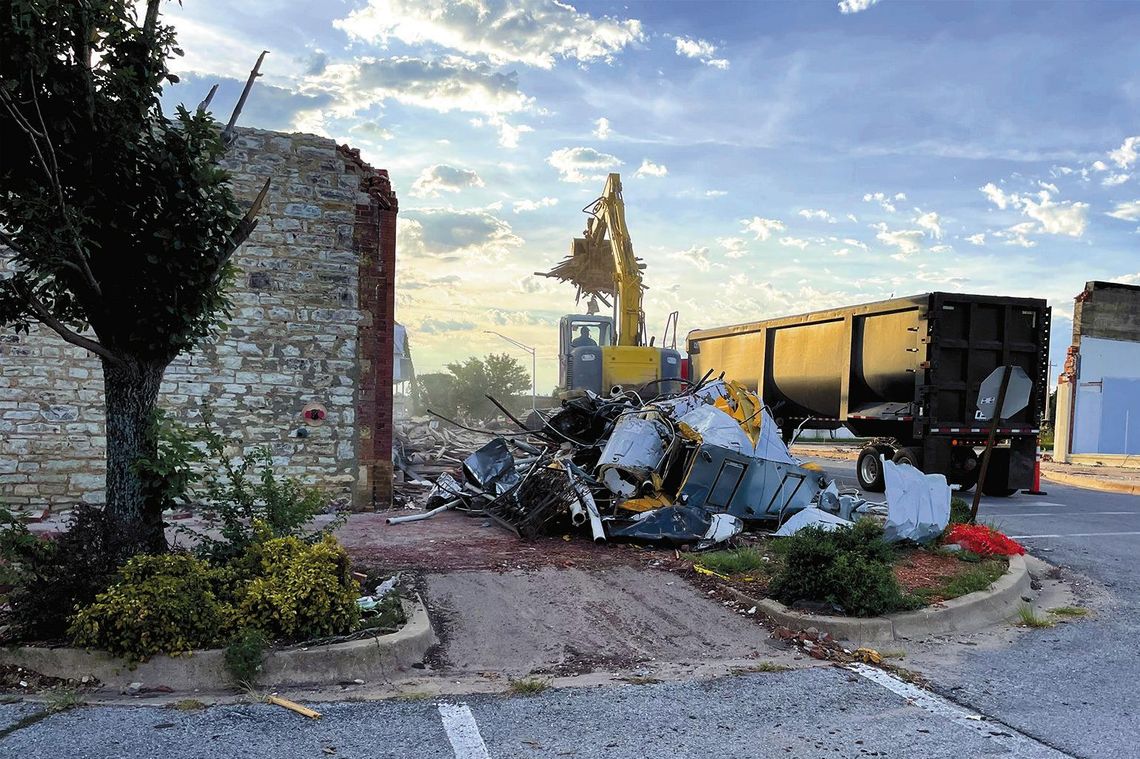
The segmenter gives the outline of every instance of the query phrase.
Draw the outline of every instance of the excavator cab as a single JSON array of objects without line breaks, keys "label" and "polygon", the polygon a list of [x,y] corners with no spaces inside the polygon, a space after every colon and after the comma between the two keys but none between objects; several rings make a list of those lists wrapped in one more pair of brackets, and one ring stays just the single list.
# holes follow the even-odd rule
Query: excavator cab
[{"label": "excavator cab", "polygon": [[603,393],[603,367],[602,346],[612,346],[614,342],[613,318],[605,316],[571,314],[560,318],[559,341],[559,386],[563,391],[590,390],[596,393]]},{"label": "excavator cab", "polygon": [[681,377],[681,359],[679,351],[648,346],[622,346],[616,344],[613,319],[607,316],[589,315],[566,315],[560,319],[559,386],[562,391],[569,393],[587,390],[600,394],[607,394],[616,386],[639,391],[645,399],[662,394],[680,391],[680,383],[673,381]]}]

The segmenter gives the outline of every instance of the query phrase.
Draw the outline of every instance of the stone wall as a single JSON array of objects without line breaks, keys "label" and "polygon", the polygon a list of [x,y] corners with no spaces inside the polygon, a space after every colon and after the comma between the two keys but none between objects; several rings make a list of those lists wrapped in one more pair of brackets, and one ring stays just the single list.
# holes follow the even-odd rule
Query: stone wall
[{"label": "stone wall", "polygon": [[[195,421],[208,403],[222,433],[247,451],[268,444],[280,471],[319,484],[360,510],[386,506],[391,496],[392,377],[396,201],[385,172],[362,163],[358,152],[312,135],[243,130],[225,162],[240,201],[248,205],[268,176],[272,182],[255,231],[234,258],[240,272],[232,292],[232,318],[217,339],[170,365],[159,402],[181,421]],[[102,502],[104,445],[102,374],[96,357],[69,345],[44,328],[33,328],[29,335],[0,335],[0,503],[31,508]],[[305,425],[300,412],[309,403],[322,404],[328,415],[320,426]]]}]

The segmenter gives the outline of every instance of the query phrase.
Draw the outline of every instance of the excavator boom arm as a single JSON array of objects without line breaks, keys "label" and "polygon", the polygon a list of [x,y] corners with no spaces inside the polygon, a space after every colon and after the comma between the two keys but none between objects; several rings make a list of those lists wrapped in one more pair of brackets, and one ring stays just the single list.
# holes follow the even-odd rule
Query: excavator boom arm
[{"label": "excavator boom arm", "polygon": [[642,278],[641,267],[634,254],[626,222],[620,175],[612,172],[608,177],[601,197],[596,201],[586,233],[591,244],[598,245],[603,243],[608,229],[615,267],[615,289],[618,313],[617,328],[617,345],[630,346],[643,344]]}]

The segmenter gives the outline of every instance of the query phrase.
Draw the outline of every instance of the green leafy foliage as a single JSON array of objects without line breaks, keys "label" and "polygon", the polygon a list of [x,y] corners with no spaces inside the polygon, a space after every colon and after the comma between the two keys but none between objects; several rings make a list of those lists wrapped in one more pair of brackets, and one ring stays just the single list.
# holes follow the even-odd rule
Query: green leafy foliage
[{"label": "green leafy foliage", "polygon": [[971,504],[959,497],[952,497],[950,507],[950,515],[949,524],[967,524],[970,522],[971,508]]},{"label": "green leafy foliage", "polygon": [[[202,434],[175,420],[162,408],[154,408],[147,434],[154,442],[153,453],[142,457],[136,461],[136,467],[148,492],[159,502],[159,507],[164,510],[188,504],[192,490],[198,479],[196,467],[206,460],[206,451],[200,444]],[[201,429],[208,429],[206,421]]]},{"label": "green leafy foliage", "polygon": [[743,548],[682,554],[682,558],[721,574],[730,575],[742,574],[767,569],[770,565],[769,559],[759,550],[751,547]]},{"label": "green leafy foliage", "polygon": [[465,416],[474,418],[491,416],[499,412],[484,396],[490,395],[509,406],[513,396],[529,391],[531,386],[529,374],[517,360],[508,354],[489,354],[482,359],[472,356],[461,363],[455,362],[448,364],[447,368],[455,380],[455,400],[459,412]]},{"label": "green leafy foliage", "polygon": [[0,558],[12,588],[8,595],[10,636],[21,639],[54,640],[65,635],[69,617],[81,606],[88,604],[113,581],[118,565],[117,548],[124,543],[118,524],[107,518],[103,511],[87,505],[78,508],[66,530],[53,540],[32,535],[25,526],[9,514],[3,518],[7,522],[0,531]]},{"label": "green leafy foliage", "polygon": [[456,380],[453,375],[444,373],[430,373],[416,376],[411,389],[413,403],[413,410],[416,415],[423,415],[430,409],[436,413],[451,417],[457,414],[456,395]]},{"label": "green leafy foliage", "polygon": [[75,616],[69,630],[70,637],[78,645],[102,649],[130,660],[142,660],[159,653],[175,654],[219,644],[234,623],[233,608],[218,597],[215,572],[204,562],[187,554],[168,554],[157,556],[135,556],[122,568],[120,579]]},{"label": "green leafy foliage", "polygon": [[264,631],[272,637],[297,641],[348,633],[353,629],[360,617],[358,606],[359,585],[352,577],[348,555],[330,535],[320,542],[309,544],[295,537],[276,538],[255,544],[243,562],[252,576],[239,602],[239,614],[244,624]]},{"label": "green leafy foliage", "polygon": [[801,600],[835,603],[852,616],[873,616],[905,608],[912,608],[917,603],[903,594],[892,571],[893,548],[883,540],[883,528],[872,520],[863,519],[852,527],[828,531],[815,527],[806,528],[783,540],[784,563],[769,585],[770,593],[778,600],[789,605]]},{"label": "green leafy foliage", "polygon": [[236,685],[249,688],[253,686],[263,667],[268,640],[263,632],[254,628],[244,627],[237,632],[226,647],[224,661],[226,669]]}]

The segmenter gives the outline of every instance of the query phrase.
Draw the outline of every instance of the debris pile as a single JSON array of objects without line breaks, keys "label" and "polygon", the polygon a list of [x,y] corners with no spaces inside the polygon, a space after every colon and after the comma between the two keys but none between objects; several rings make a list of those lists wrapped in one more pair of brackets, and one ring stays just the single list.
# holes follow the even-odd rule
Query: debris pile
[{"label": "debris pile", "polygon": [[418,425],[411,429],[395,465],[405,474],[404,488],[426,489],[426,480],[436,475],[423,503],[431,512],[388,519],[393,523],[416,520],[452,508],[488,517],[524,538],[579,527],[597,542],[620,540],[704,548],[739,534],[747,526],[779,524],[817,499],[824,484],[820,471],[802,465],[790,455],[770,414],[758,397],[739,384],[718,380],[694,384],[684,392],[645,401],[635,392],[616,389],[607,397],[588,392],[564,401],[560,409],[535,413],[515,431],[503,433],[460,459],[461,446],[471,438],[437,427]]},{"label": "debris pile", "polygon": [[564,401],[558,410],[533,412],[525,422],[508,415],[519,429],[501,432],[484,445],[486,431],[452,432],[437,422],[404,425],[394,462],[403,479],[396,491],[428,511],[388,518],[390,524],[421,520],[450,509],[486,517],[525,539],[575,528],[589,534],[595,542],[624,541],[663,545],[686,545],[698,550],[726,541],[748,528],[778,528],[777,535],[788,535],[807,525],[846,526],[864,514],[884,517],[892,538],[924,542],[941,533],[948,519],[949,492],[943,477],[884,462],[888,481],[887,504],[868,503],[855,492],[842,492],[814,466],[793,458],[766,406],[755,394],[736,382],[706,378],[684,391],[646,401],[636,392],[615,388],[607,397],[587,391]]}]

